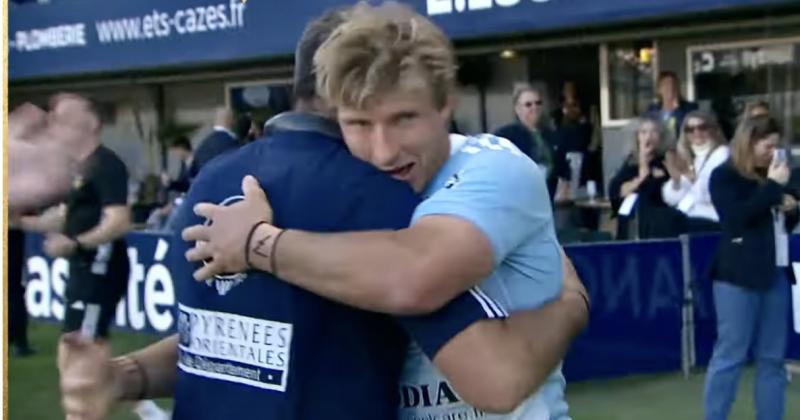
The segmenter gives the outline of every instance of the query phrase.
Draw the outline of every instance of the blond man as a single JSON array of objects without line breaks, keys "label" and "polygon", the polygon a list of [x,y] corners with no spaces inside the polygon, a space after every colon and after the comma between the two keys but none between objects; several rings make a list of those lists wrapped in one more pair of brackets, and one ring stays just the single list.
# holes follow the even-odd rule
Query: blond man
[{"label": "blond man", "polygon": [[[447,130],[455,102],[455,57],[449,40],[434,24],[409,9],[390,2],[381,6],[359,5],[320,48],[315,57],[318,91],[337,111],[344,138],[351,152],[394,178],[407,183],[426,200],[416,208],[410,228],[393,231],[335,234],[320,234],[273,227],[266,202],[246,201],[225,208],[201,203],[195,212],[214,221],[210,226],[195,226],[184,231],[184,239],[205,241],[186,255],[190,260],[214,259],[194,274],[197,280],[250,268],[267,271],[292,284],[334,300],[365,309],[396,314],[417,314],[435,311],[465,290],[487,298],[497,313],[536,308],[559,297],[561,290],[561,251],[555,234],[544,174],[508,140],[489,135],[470,137],[450,136]],[[408,398],[401,406],[400,418],[483,418],[568,419],[564,393],[564,379],[557,367],[543,385],[527,373],[542,366],[531,351],[529,359],[511,358],[506,380],[514,383],[513,396],[492,408],[507,415],[492,415],[472,408],[464,400],[440,393],[432,398]],[[441,389],[442,382],[484,382],[487,389],[471,388],[478,394],[498,385],[475,375],[469,360],[484,351],[500,357],[508,356],[490,345],[453,355],[463,349],[445,347],[436,353],[413,347],[408,352],[403,384],[417,390]],[[544,328],[531,335],[554,333]],[[264,211],[252,211],[264,205]]]}]

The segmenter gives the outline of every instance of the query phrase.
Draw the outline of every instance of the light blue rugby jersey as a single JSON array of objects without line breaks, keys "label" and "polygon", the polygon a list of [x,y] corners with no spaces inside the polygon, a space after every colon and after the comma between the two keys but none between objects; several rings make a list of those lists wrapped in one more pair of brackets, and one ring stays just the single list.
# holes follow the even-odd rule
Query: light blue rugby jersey
[{"label": "light blue rugby jersey", "polygon": [[[495,269],[491,276],[472,289],[471,293],[484,296],[489,310],[503,313],[540,307],[558,297],[562,286],[562,271],[560,247],[556,237],[550,201],[544,175],[534,162],[524,155],[509,140],[485,134],[471,137],[451,135],[451,157],[427,188],[424,201],[416,208],[412,223],[428,215],[448,215],[465,219],[477,226],[490,240],[494,255]],[[566,420],[568,408],[564,398],[565,380],[559,367],[540,389],[511,414],[502,416],[483,413],[460,400],[445,378],[416,345],[411,345],[405,362],[400,391],[401,395],[400,420],[436,418],[487,419]]]}]

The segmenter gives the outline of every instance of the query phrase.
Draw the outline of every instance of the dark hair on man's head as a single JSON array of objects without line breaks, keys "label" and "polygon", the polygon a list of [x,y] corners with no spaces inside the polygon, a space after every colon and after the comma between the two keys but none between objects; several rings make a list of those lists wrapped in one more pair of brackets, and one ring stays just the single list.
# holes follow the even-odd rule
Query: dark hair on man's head
[{"label": "dark hair on man's head", "polygon": [[179,136],[172,140],[169,147],[172,148],[182,149],[191,152],[192,150],[192,146],[190,140],[185,136]]},{"label": "dark hair on man's head", "polygon": [[330,35],[345,19],[349,8],[343,7],[330,10],[307,25],[300,40],[297,45],[295,52],[294,75],[293,79],[294,89],[294,95],[296,99],[310,100],[317,96],[316,87],[316,77],[314,73],[314,64],[313,59],[316,52]]},{"label": "dark hair on man's head", "polygon": [[664,80],[667,79],[671,79],[676,82],[679,82],[680,80],[678,76],[675,72],[671,71],[661,71],[659,74],[658,81],[659,83]]}]

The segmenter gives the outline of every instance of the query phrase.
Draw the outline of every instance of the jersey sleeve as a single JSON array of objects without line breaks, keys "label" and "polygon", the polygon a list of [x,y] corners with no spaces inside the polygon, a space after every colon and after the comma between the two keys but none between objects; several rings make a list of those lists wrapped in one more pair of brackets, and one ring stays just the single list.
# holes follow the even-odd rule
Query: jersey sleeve
[{"label": "jersey sleeve", "polygon": [[415,209],[421,200],[407,184],[393,179],[369,167],[363,171],[359,176],[353,177],[351,182],[346,182],[339,185],[341,194],[351,198],[342,204],[348,207],[339,209],[340,214],[346,215],[346,219],[336,224],[337,230],[342,231],[378,230],[391,229],[395,230],[407,228],[410,224]]},{"label": "jersey sleeve", "polygon": [[112,157],[98,163],[98,170],[95,171],[95,178],[93,181],[96,186],[101,206],[121,205],[127,205],[128,191],[128,173],[124,163],[115,156]]},{"label": "jersey sleeve", "polygon": [[417,208],[413,217],[414,224],[426,216],[437,215],[457,217],[471,222],[490,240],[494,261],[496,266],[527,238],[546,229],[552,229],[552,211],[546,183],[542,170],[531,160],[517,151],[511,149],[510,141],[492,136],[482,136],[480,144],[463,146],[460,152],[472,155],[457,174],[441,189],[434,193]]},{"label": "jersey sleeve", "polygon": [[504,318],[508,316],[505,308],[491,298],[478,288],[474,287],[458,296],[436,312],[420,316],[397,317],[398,321],[411,338],[415,340],[426,355],[432,360],[444,345],[475,322],[491,319]]}]

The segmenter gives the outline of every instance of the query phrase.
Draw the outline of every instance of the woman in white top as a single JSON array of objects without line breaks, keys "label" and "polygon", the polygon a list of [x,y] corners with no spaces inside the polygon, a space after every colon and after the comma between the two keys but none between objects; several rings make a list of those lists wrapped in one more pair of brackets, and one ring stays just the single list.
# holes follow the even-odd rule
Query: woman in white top
[{"label": "woman in white top", "polygon": [[706,112],[694,111],[687,115],[684,120],[677,146],[677,153],[673,151],[666,154],[664,164],[671,179],[662,186],[662,196],[665,203],[676,208],[686,216],[686,224],[683,230],[688,232],[714,231],[719,230],[719,217],[711,201],[709,182],[712,172],[729,158],[730,152],[716,118]]}]

